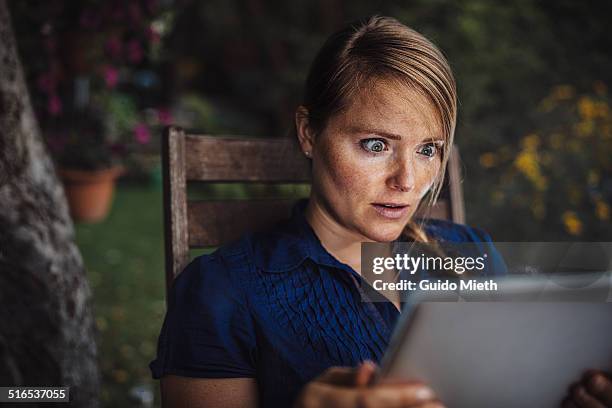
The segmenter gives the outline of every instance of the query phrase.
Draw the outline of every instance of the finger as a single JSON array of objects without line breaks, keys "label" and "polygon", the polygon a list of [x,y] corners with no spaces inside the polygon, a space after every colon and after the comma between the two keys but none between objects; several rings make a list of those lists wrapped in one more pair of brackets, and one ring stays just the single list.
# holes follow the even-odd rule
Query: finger
[{"label": "finger", "polygon": [[581,408],[606,408],[603,404],[590,394],[587,391],[583,385],[579,385],[572,390],[571,396],[572,402],[576,405]]},{"label": "finger", "polygon": [[384,378],[380,380],[379,384],[382,385],[390,385],[394,386],[401,385],[423,385],[426,383],[421,380],[417,379],[406,380],[404,379],[388,378]]},{"label": "finger", "polygon": [[586,390],[588,391],[588,393],[598,400],[604,405],[608,407],[612,407],[612,381],[601,372],[593,372],[584,382]]},{"label": "finger", "polygon": [[359,387],[360,386],[364,386],[368,385],[373,378],[375,374],[377,367],[372,361],[366,360],[358,367],[357,372],[355,376],[355,385]]},{"label": "finger", "polygon": [[354,386],[355,382],[356,369],[351,367],[330,367],[317,377],[315,381],[324,383],[332,385],[343,386],[349,387]]},{"label": "finger", "polygon": [[428,402],[433,402],[435,397],[433,391],[428,387],[422,384],[408,384],[399,386],[381,385],[368,388],[364,388],[358,391],[360,406],[367,407],[378,407],[378,406],[391,408],[410,407]]}]

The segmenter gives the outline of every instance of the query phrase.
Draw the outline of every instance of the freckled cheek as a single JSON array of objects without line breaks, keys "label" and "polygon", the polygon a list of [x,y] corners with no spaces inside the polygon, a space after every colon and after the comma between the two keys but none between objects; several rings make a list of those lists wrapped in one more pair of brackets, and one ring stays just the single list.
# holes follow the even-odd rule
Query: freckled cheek
[{"label": "freckled cheek", "polygon": [[326,166],[327,170],[323,172],[326,180],[327,180],[328,188],[332,188],[338,196],[343,196],[343,200],[360,197],[368,194],[371,187],[373,175],[378,173],[373,172],[372,166],[365,160],[357,155],[346,152],[335,152],[335,154],[331,154],[326,159]]},{"label": "freckled cheek", "polygon": [[416,166],[415,183],[415,192],[419,199],[423,198],[424,195],[429,191],[433,184],[439,171],[440,165],[426,163],[421,165]]}]

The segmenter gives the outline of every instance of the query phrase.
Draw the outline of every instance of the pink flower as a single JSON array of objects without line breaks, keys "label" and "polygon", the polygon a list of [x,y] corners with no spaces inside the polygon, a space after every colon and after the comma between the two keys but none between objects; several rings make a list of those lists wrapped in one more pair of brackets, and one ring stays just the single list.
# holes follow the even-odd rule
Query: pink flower
[{"label": "pink flower", "polygon": [[133,63],[138,63],[142,60],[143,56],[143,50],[138,40],[133,39],[131,40],[130,40],[127,46],[128,55],[128,60]]},{"label": "pink flower", "polygon": [[150,142],[151,136],[150,132],[146,124],[141,122],[136,125],[134,129],[134,133],[136,141],[141,144],[146,144]]},{"label": "pink flower", "polygon": [[61,100],[58,96],[57,94],[51,94],[49,98],[47,107],[48,111],[52,116],[56,116],[60,114],[62,110],[62,104]]},{"label": "pink flower", "polygon": [[163,125],[168,125],[172,123],[172,119],[171,112],[166,108],[161,108],[157,110],[158,116],[158,121]]},{"label": "pink flower", "polygon": [[119,72],[115,67],[108,65],[103,68],[103,74],[106,85],[108,88],[112,89],[117,85],[119,78]]}]

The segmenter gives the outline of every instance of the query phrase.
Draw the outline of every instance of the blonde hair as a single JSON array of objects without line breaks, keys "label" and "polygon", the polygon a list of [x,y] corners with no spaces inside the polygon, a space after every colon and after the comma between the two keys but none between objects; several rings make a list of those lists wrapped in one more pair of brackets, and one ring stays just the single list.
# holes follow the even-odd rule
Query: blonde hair
[{"label": "blonde hair", "polygon": [[[375,15],[351,24],[331,35],[324,44],[316,56],[311,67],[305,84],[303,105],[308,111],[308,122],[316,134],[324,129],[329,118],[346,108],[354,95],[378,78],[392,79],[404,84],[425,96],[432,104],[437,115],[445,142],[441,154],[441,169],[429,192],[419,205],[430,207],[436,202],[442,186],[456,127],[457,105],[456,85],[450,66],[442,53],[434,44],[421,34],[390,17]],[[406,226],[400,237],[421,242],[431,242],[420,225],[412,219]]]}]

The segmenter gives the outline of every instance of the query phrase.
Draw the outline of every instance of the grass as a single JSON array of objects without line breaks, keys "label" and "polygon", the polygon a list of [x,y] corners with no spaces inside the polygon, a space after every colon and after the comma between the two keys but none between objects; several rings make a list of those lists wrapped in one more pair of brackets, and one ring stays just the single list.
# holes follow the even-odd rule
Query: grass
[{"label": "grass", "polygon": [[162,198],[160,189],[143,186],[119,186],[112,209],[107,219],[99,224],[77,224],[76,229],[77,243],[83,255],[93,293],[93,304],[98,337],[99,362],[102,379],[101,401],[103,406],[112,407],[136,406],[135,401],[129,399],[130,388],[139,385],[149,386],[158,398],[158,382],[151,379],[148,363],[155,357],[157,339],[165,311],[164,264],[163,249]]}]

